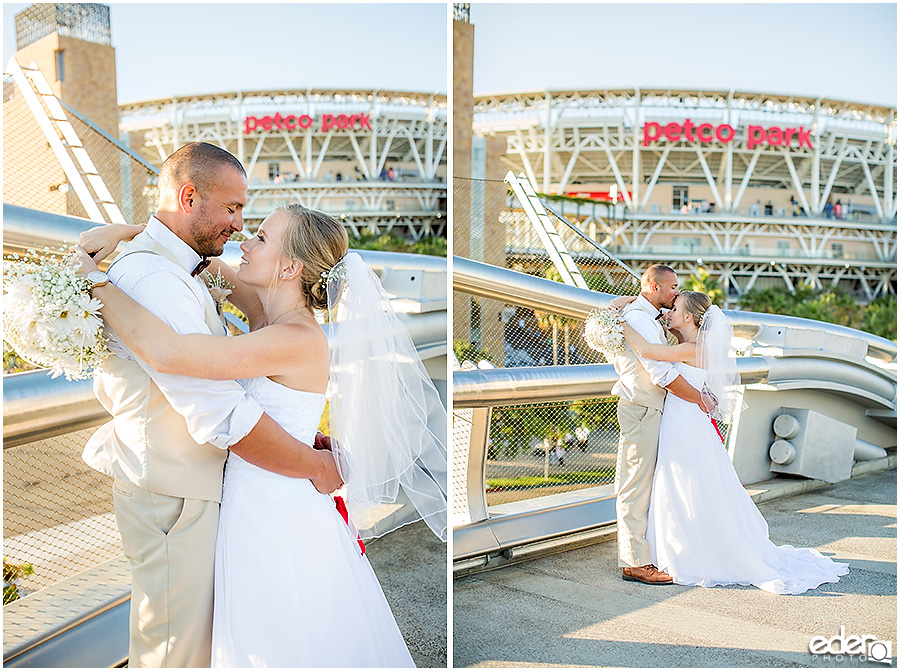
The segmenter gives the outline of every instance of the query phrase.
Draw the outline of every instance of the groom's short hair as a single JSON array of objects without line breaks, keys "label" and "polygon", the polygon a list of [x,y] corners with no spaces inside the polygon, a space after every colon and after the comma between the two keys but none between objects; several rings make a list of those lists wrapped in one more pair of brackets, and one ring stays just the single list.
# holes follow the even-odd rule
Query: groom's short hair
[{"label": "groom's short hair", "polygon": [[660,264],[653,264],[644,271],[641,277],[641,287],[646,288],[653,284],[662,284],[666,275],[670,273],[677,276],[676,270],[668,266]]},{"label": "groom's short hair", "polygon": [[186,183],[191,183],[201,195],[206,195],[217,178],[220,167],[230,167],[236,170],[246,178],[246,171],[238,159],[227,151],[206,142],[192,142],[181,147],[170,155],[164,162],[159,175],[160,196],[166,191],[174,192]]}]

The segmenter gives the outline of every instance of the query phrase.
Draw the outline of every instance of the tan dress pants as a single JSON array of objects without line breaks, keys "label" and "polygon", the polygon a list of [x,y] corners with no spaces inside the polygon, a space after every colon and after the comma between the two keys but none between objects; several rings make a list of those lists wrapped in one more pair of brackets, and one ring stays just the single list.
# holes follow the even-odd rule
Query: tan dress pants
[{"label": "tan dress pants", "polygon": [[620,398],[617,409],[617,415],[620,431],[615,481],[619,567],[638,567],[651,563],[650,549],[646,539],[652,483],[657,457],[659,434],[662,413],[658,410],[634,404]]},{"label": "tan dress pants", "polygon": [[219,506],[217,502],[172,497],[146,491],[124,481],[116,480],[112,486],[116,518],[132,577],[132,592],[130,618],[129,667],[196,668],[210,667],[215,551]]}]

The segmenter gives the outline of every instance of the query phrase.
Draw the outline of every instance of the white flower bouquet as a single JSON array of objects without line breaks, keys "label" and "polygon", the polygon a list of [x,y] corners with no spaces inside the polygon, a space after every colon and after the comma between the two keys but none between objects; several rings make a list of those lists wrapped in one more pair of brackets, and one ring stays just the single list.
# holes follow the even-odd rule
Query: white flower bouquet
[{"label": "white flower bouquet", "polygon": [[621,319],[618,311],[606,308],[592,310],[586,317],[583,337],[588,347],[596,351],[607,354],[623,351],[625,344]]},{"label": "white flower bouquet", "polygon": [[69,380],[90,378],[93,369],[100,367],[108,353],[100,310],[103,304],[89,295],[90,282],[76,274],[76,269],[48,253],[41,254],[30,250],[23,258],[15,254],[4,262],[3,281],[4,303],[4,339],[21,358],[33,364],[51,369],[54,378],[62,374]]}]

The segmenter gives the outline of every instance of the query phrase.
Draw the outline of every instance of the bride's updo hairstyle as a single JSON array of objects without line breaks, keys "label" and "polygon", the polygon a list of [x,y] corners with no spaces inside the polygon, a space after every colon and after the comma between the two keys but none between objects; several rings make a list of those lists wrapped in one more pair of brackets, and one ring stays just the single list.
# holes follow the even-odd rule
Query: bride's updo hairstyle
[{"label": "bride's updo hairstyle", "polygon": [[299,280],[309,308],[316,310],[327,308],[327,294],[323,281],[323,274],[331,270],[348,252],[348,236],[343,225],[333,217],[322,212],[306,208],[297,202],[277,208],[277,211],[283,212],[288,218],[281,244],[281,253],[288,258],[301,261],[303,265]]},{"label": "bride's updo hairstyle", "polygon": [[679,293],[685,312],[690,313],[693,317],[694,325],[699,329],[702,323],[703,317],[712,303],[710,297],[703,292],[689,291]]}]

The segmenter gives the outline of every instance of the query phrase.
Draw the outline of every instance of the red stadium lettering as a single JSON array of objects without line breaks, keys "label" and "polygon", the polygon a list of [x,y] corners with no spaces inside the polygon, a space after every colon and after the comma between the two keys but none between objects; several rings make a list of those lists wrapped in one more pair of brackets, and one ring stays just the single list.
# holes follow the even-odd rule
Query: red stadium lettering
[{"label": "red stadium lettering", "polygon": [[663,130],[666,139],[673,142],[677,142],[681,139],[682,127],[681,125],[674,122],[666,124]]},{"label": "red stadium lettering", "polygon": [[[272,116],[265,116],[261,117],[247,116],[244,121],[245,125],[244,135],[257,131],[310,129],[316,121],[312,116],[304,114],[300,116],[292,115],[282,116],[279,112]],[[350,130],[357,127],[361,130],[372,130],[369,114],[337,115],[325,114],[322,118],[320,129],[324,132],[333,129]]]},{"label": "red stadium lettering", "polygon": [[694,126],[690,119],[686,119],[683,126],[685,139],[689,142],[695,142],[696,140],[691,131],[694,129]]},{"label": "red stadium lettering", "polygon": [[723,124],[716,127],[715,132],[716,138],[721,142],[726,144],[734,140],[736,133],[735,129],[731,126],[727,124]]},{"label": "red stadium lettering", "polygon": [[697,136],[701,143],[709,143],[713,141],[713,126],[708,123],[704,123],[697,127]]},{"label": "red stadium lettering", "polygon": [[659,139],[661,132],[661,127],[659,123],[654,122],[644,123],[644,129],[643,146],[648,146],[650,143]]},{"label": "red stadium lettering", "polygon": [[767,130],[767,141],[770,146],[782,146],[784,143],[784,134],[781,128],[776,127],[772,127]]},{"label": "red stadium lettering", "polygon": [[763,142],[765,137],[765,132],[762,126],[750,125],[752,126],[748,126],[747,135],[747,148],[752,149]]},{"label": "red stadium lettering", "polygon": [[801,127],[798,133],[798,147],[802,148],[804,145],[812,150],[813,146],[810,140],[811,130],[805,130]]}]

